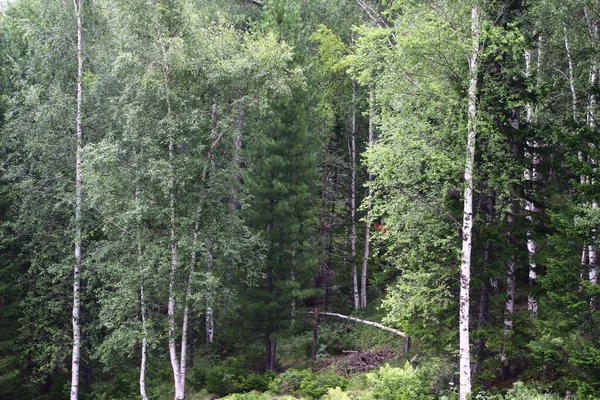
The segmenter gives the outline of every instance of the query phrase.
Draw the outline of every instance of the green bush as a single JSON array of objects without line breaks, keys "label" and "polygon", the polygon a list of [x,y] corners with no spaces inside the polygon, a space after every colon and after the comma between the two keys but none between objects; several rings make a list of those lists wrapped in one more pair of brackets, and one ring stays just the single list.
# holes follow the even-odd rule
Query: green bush
[{"label": "green bush", "polygon": [[269,390],[277,394],[292,393],[298,392],[300,389],[302,381],[310,376],[312,373],[310,370],[306,369],[301,370],[290,368],[278,376],[273,380],[269,386]]},{"label": "green bush", "polygon": [[295,369],[289,369],[275,378],[269,386],[269,389],[276,394],[283,394],[287,393],[300,395],[315,399],[318,399],[327,394],[328,389],[337,387],[344,389],[348,386],[348,381],[331,370],[326,372],[314,373],[310,370],[306,369],[301,370]]},{"label": "green bush", "polygon": [[348,380],[332,371],[328,371],[326,372],[316,373],[312,374],[302,381],[300,387],[299,394],[315,399],[319,399],[327,393],[328,389],[332,389],[338,387],[344,390],[348,384]]},{"label": "green bush", "polygon": [[395,368],[387,365],[374,372],[367,374],[369,386],[375,399],[396,400],[426,400],[433,399],[428,381],[422,373],[410,365],[407,361],[403,368]]},{"label": "green bush", "polygon": [[352,398],[347,392],[343,391],[340,387],[336,387],[335,389],[329,388],[326,395],[322,397],[322,400],[352,400]]}]

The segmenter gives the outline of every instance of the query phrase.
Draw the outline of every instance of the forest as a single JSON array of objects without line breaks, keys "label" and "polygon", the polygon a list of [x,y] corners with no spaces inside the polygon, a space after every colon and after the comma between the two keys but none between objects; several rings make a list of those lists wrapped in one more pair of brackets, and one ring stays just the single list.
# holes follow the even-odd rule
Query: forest
[{"label": "forest", "polygon": [[600,399],[599,199],[597,162],[600,158],[600,0],[0,0],[0,400],[238,399],[411,400]]}]

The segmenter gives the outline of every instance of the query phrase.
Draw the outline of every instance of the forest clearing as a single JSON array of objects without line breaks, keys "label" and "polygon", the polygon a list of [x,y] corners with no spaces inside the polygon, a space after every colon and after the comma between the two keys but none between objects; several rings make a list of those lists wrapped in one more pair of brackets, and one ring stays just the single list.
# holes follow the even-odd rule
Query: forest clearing
[{"label": "forest clearing", "polygon": [[599,199],[600,117],[600,0],[0,0],[0,400],[238,399],[409,400],[600,399]]}]

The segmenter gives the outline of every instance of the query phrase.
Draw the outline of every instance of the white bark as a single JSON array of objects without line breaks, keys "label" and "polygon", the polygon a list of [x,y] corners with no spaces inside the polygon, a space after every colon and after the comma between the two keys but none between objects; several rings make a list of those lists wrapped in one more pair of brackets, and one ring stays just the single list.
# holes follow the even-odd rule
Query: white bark
[{"label": "white bark", "polygon": [[466,400],[471,394],[471,377],[469,331],[470,307],[470,277],[472,242],[473,218],[473,175],[475,159],[476,141],[476,119],[477,115],[476,98],[478,81],[479,29],[479,9],[476,1],[471,11],[472,52],[469,59],[470,82],[468,92],[468,125],[466,157],[464,173],[465,186],[464,193],[461,258],[460,279],[459,326],[459,351],[460,355],[459,370],[460,377],[459,384],[460,400]]},{"label": "white bark", "polygon": [[[361,308],[367,308],[367,286],[368,264],[370,249],[370,225],[367,220],[365,228],[364,248],[362,265],[361,286]],[[374,142],[374,125],[373,121],[374,115],[374,109],[375,95],[374,88],[372,85],[370,91],[369,115],[368,146],[372,146]],[[369,204],[368,202],[367,213],[370,213],[371,207],[371,194],[372,192],[369,184],[368,190]],[[372,182],[372,174],[368,173],[368,183]]]},{"label": "white bark", "polygon": [[[587,124],[591,130],[597,129],[597,123],[595,117],[597,105],[597,100],[594,91],[598,81],[599,75],[596,56],[594,55],[592,59],[592,64],[590,70],[590,85],[592,88],[588,97],[588,101]],[[599,36],[599,28],[600,22],[597,18],[599,5],[599,1],[595,0],[591,12],[584,8],[584,13],[593,51],[595,51]],[[589,267],[589,279],[592,284],[597,284],[598,270],[596,248],[594,245],[589,244],[587,250],[587,259]],[[592,229],[592,242],[597,238],[596,229]],[[596,198],[592,202],[592,208],[598,208],[598,204]],[[587,178],[586,183],[594,184],[594,180]],[[597,160],[589,159],[588,161],[595,165]],[[594,143],[589,146],[595,147]]]},{"label": "white bark", "polygon": [[77,82],[76,129],[76,165],[75,194],[75,230],[74,251],[75,261],[73,271],[73,300],[72,317],[73,339],[71,379],[70,400],[77,400],[79,392],[79,375],[81,343],[80,310],[80,273],[82,257],[81,245],[82,237],[82,226],[81,217],[83,184],[82,179],[83,137],[82,126],[82,113],[83,91],[82,87],[83,75],[83,31],[82,8],[83,0],[73,0],[76,14],[77,32],[77,45],[76,49],[77,61]]},{"label": "white bark", "polygon": [[577,96],[575,88],[574,70],[574,66],[572,57],[569,45],[567,33],[566,24],[563,25],[564,33],[564,40],[569,69],[569,86],[572,98],[572,117],[575,123],[577,121]]},{"label": "white bark", "polygon": [[[532,239],[533,233],[527,231],[527,244],[529,268],[529,282],[530,286],[534,286],[537,282],[537,267],[535,260],[537,249],[536,242]],[[525,171],[524,176],[527,181],[533,182],[537,181],[541,178],[537,168],[541,161],[541,155],[535,151],[525,153],[526,157],[531,159],[531,163]],[[538,37],[537,62],[537,73],[538,87],[540,82],[543,37],[540,33]],[[532,318],[537,317],[538,309],[537,299],[531,293],[528,297],[528,309]],[[531,201],[526,200],[525,205],[526,217],[528,221],[533,221],[533,214],[539,211]],[[529,102],[527,105],[527,121],[530,125],[534,120],[534,116],[531,110],[533,108]],[[530,53],[528,50],[529,57],[526,53],[526,76],[530,75]],[[538,148],[541,144],[534,142],[528,142],[528,146],[534,149]]]},{"label": "white bark", "polygon": [[[375,327],[379,329],[387,331],[395,334],[402,337],[408,337],[405,333],[401,331],[384,325],[379,323],[348,316],[337,313],[327,312],[319,312],[319,315],[335,316],[336,317],[356,322],[364,324]],[[315,313],[309,310],[308,314],[313,314]]]},{"label": "white bark", "polygon": [[351,138],[351,225],[351,243],[352,265],[353,290],[354,304],[355,309],[359,309],[360,305],[358,275],[356,256],[356,177],[356,113],[356,84],[353,80],[352,85],[352,105]]},{"label": "white bark", "polygon": [[142,281],[140,288],[140,301],[142,324],[142,348],[141,352],[140,375],[139,380],[140,390],[140,394],[143,400],[148,400],[145,382],[146,369],[147,361],[147,327],[145,311],[144,287]]},{"label": "white bark", "polygon": [[[214,310],[213,306],[212,297],[209,290],[208,297],[206,315],[206,335],[208,344],[214,342]],[[210,273],[213,267],[213,253],[210,249],[207,253],[208,258],[207,269]]]},{"label": "white bark", "polygon": [[178,250],[176,232],[176,214],[175,209],[176,205],[175,186],[175,141],[171,127],[172,109],[170,95],[170,66],[168,60],[167,51],[161,37],[161,33],[159,31],[159,43],[162,51],[163,59],[162,71],[163,75],[163,81],[165,92],[165,99],[167,107],[167,113],[165,125],[165,131],[168,141],[168,157],[169,173],[168,182],[170,202],[170,233],[171,263],[169,275],[169,293],[167,313],[168,317],[168,343],[170,360],[173,372],[175,389],[174,400],[184,400],[184,393],[182,381],[181,368],[177,355],[176,343],[175,320],[175,288],[178,265]]}]

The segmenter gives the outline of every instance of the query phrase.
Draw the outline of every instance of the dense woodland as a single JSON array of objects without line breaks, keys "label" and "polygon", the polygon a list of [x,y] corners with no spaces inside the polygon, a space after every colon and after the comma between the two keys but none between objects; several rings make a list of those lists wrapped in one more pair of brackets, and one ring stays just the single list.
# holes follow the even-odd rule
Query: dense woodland
[{"label": "dense woodland", "polygon": [[599,175],[597,170],[600,105],[600,5],[598,0],[19,0],[0,4],[0,399],[202,399],[213,396],[252,400],[288,396],[309,399],[503,399],[600,398],[600,288],[598,284]]}]

